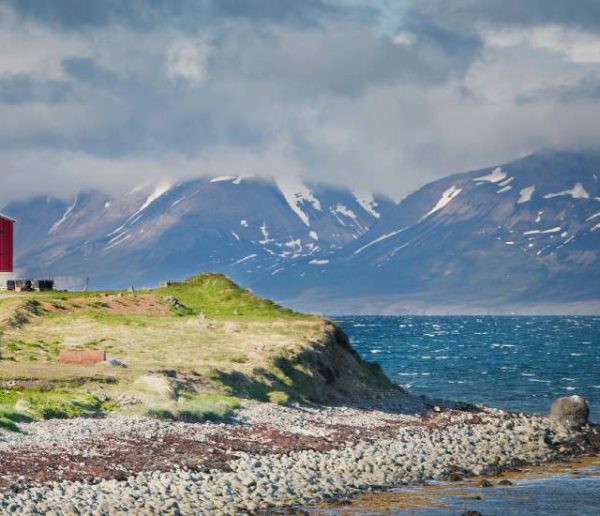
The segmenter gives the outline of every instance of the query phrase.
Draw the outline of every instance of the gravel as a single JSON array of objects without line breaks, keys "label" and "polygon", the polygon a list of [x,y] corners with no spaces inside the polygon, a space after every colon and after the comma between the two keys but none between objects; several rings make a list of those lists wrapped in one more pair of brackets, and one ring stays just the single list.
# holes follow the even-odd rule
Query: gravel
[{"label": "gravel", "polygon": [[231,424],[190,424],[122,417],[44,421],[21,425],[22,434],[0,433],[0,512],[8,514],[253,514],[262,509],[313,504],[352,495],[367,488],[399,486],[408,483],[492,473],[525,463],[539,463],[577,452],[590,427],[575,431],[547,418],[511,413],[480,407],[476,411],[442,408],[421,414],[338,407],[332,408],[282,407],[272,404],[246,403]]}]

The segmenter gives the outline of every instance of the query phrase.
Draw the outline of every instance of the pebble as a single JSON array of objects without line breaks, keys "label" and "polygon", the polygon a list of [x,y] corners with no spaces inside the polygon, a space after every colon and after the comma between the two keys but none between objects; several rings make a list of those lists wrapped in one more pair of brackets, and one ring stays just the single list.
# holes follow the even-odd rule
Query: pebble
[{"label": "pebble", "polygon": [[[365,489],[393,487],[413,482],[453,479],[508,468],[516,462],[536,463],[557,458],[556,442],[567,442],[578,434],[547,418],[482,409],[475,424],[470,424],[473,413],[453,411],[447,418],[442,408],[434,413],[436,420],[444,424],[424,425],[420,414],[346,408],[282,407],[270,404],[246,403],[233,424],[244,425],[267,425],[286,433],[326,437],[332,433],[327,426],[345,425],[356,429],[352,442],[324,452],[309,449],[284,453],[271,453],[258,456],[238,451],[229,463],[230,470],[154,472],[150,471],[128,476],[121,481],[103,479],[95,485],[78,482],[63,482],[28,488],[20,492],[0,491],[0,513],[25,513],[39,511],[50,514],[235,514],[254,513],[273,508],[316,504],[324,500],[350,497]],[[205,442],[206,436],[223,431],[223,426],[215,424],[189,424],[119,416],[102,419],[55,420],[24,424],[22,434],[0,433],[0,450],[12,450],[31,446],[54,454],[66,449],[83,457],[88,453],[84,442],[105,436],[133,439],[163,439],[171,435],[182,435]],[[376,430],[394,424],[393,436],[378,437]],[[481,481],[481,487],[491,487],[490,481]]]}]

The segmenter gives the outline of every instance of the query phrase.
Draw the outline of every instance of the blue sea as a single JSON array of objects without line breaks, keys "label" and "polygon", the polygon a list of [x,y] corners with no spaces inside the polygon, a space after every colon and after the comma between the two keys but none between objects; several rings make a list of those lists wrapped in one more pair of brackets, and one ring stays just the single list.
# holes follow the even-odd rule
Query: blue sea
[{"label": "blue sea", "polygon": [[[585,317],[439,316],[343,316],[333,317],[350,337],[354,347],[366,360],[378,362],[393,380],[415,394],[423,394],[431,397],[478,403],[509,410],[541,414],[547,413],[553,398],[576,394],[586,397],[590,406],[592,420],[600,423],[600,317]],[[600,515],[600,478],[596,467],[584,475],[552,474],[531,480],[516,481],[512,488],[487,490],[483,501],[469,504],[469,508],[478,510],[483,514],[579,514]],[[449,501],[445,508],[400,511],[391,507],[380,514],[461,514],[465,509],[464,500]],[[475,489],[465,494],[478,494]]]},{"label": "blue sea", "polygon": [[412,393],[474,403],[483,403],[497,408],[541,414],[547,412],[553,399],[574,394],[584,396],[590,404],[592,420],[600,422],[600,317],[494,317],[354,316],[334,317],[351,339],[352,344],[365,360],[378,362],[393,381],[403,386]]}]

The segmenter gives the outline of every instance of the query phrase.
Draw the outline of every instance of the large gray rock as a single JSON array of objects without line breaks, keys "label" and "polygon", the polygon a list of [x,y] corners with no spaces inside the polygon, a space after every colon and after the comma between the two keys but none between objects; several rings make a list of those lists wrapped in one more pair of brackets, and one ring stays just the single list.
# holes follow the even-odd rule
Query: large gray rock
[{"label": "large gray rock", "polygon": [[584,425],[588,422],[589,412],[589,408],[586,400],[582,397],[574,394],[573,396],[556,399],[552,404],[550,412],[550,418],[562,422],[571,427],[578,427]]}]

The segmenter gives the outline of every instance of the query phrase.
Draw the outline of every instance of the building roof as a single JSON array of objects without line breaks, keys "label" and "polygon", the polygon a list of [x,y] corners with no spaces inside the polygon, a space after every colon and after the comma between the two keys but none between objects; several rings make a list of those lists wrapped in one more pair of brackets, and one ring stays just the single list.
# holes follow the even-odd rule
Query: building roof
[{"label": "building roof", "polygon": [[11,221],[11,222],[16,223],[16,220],[11,217],[8,216],[0,212],[0,218]]}]

